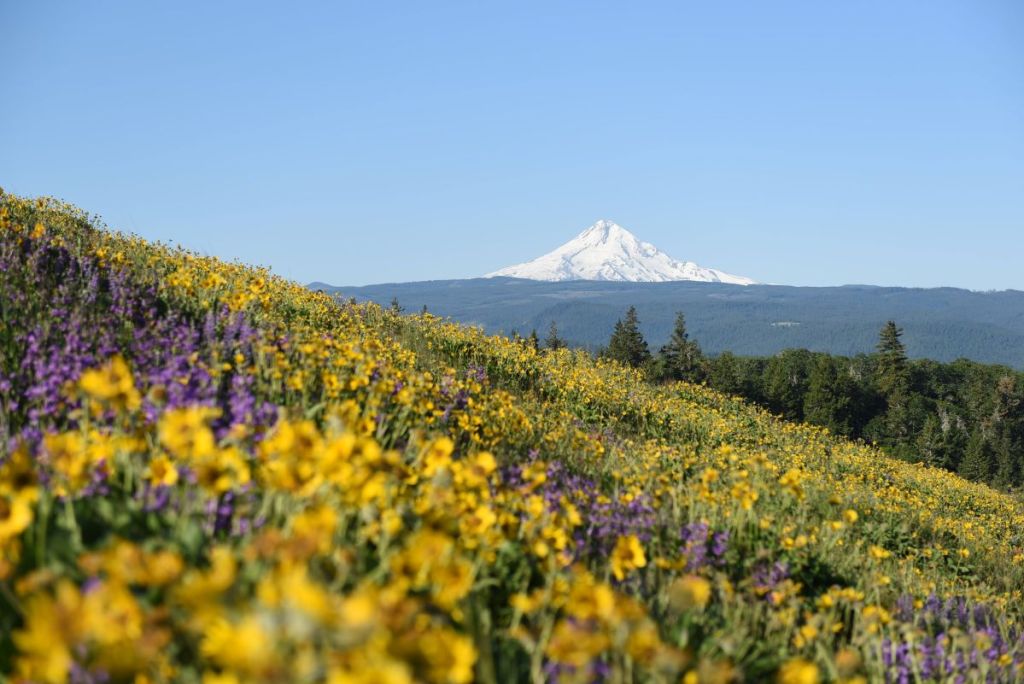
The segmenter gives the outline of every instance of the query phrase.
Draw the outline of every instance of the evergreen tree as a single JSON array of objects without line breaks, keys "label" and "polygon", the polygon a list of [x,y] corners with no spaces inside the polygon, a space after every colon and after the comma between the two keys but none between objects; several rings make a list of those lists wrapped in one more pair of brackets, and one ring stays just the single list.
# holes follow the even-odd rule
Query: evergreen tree
[{"label": "evergreen tree", "polygon": [[983,428],[978,427],[973,432],[969,441],[964,458],[960,465],[959,474],[968,479],[984,482],[989,481],[995,469],[995,455],[991,445],[984,432]]},{"label": "evergreen tree", "polygon": [[923,463],[934,467],[946,467],[946,455],[943,448],[943,433],[938,415],[929,415],[917,440],[917,449]]},{"label": "evergreen tree", "polygon": [[608,358],[633,367],[638,368],[650,361],[651,355],[647,343],[639,329],[639,321],[635,307],[631,306],[627,311],[625,317],[616,322],[607,349],[604,354]]},{"label": "evergreen tree", "polygon": [[674,328],[669,340],[659,351],[659,363],[658,376],[664,380],[683,380],[691,382],[701,382],[705,377],[705,361],[699,345],[696,341],[690,340],[686,330],[685,319],[683,312],[677,312]]},{"label": "evergreen tree", "polygon": [[[884,433],[882,442],[891,446],[909,445],[914,432],[913,427],[916,418],[924,419],[920,410],[912,410],[910,391],[910,368],[905,349],[901,339],[902,331],[891,319],[881,330],[876,355],[877,359],[876,378],[879,391],[886,401],[886,411],[884,419]],[[921,409],[921,402],[914,402],[914,409]]]},{"label": "evergreen tree", "polygon": [[826,427],[835,434],[847,436],[852,433],[852,406],[856,388],[849,374],[839,367],[835,359],[827,355],[819,355],[811,368],[807,383],[807,389],[804,399],[804,419],[808,422]]},{"label": "evergreen tree", "polygon": [[401,314],[404,310],[404,308],[400,306],[399,301],[397,297],[393,297],[390,304],[390,310],[396,314]]},{"label": "evergreen tree", "polygon": [[809,366],[811,362],[811,353],[806,350],[785,350],[769,360],[764,374],[765,393],[769,408],[789,420],[803,420],[804,404],[808,386]]},{"label": "evergreen tree", "polygon": [[608,345],[598,350],[598,356],[611,359],[617,360],[623,363],[628,363],[628,354],[625,330],[622,319],[618,319],[614,325],[612,333]]},{"label": "evergreen tree", "polygon": [[1014,444],[1012,437],[1008,431],[1001,429],[993,444],[994,459],[991,483],[1004,488],[1011,488],[1020,484],[1022,467],[1019,445]]},{"label": "evergreen tree", "polygon": [[421,311],[421,315],[424,315],[428,313],[428,308],[426,304],[423,304]]},{"label": "evergreen tree", "polygon": [[530,334],[526,340],[528,346],[532,347],[535,350],[539,350],[540,347],[540,343],[536,328],[533,328]]},{"label": "evergreen tree", "polygon": [[908,390],[909,380],[909,365],[905,348],[901,339],[903,333],[902,329],[898,328],[895,322],[890,320],[885,324],[880,333],[879,342],[877,346],[877,376],[879,389],[884,396],[889,399]]},{"label": "evergreen tree", "polygon": [[559,335],[556,322],[553,319],[549,327],[549,331],[544,343],[545,348],[551,350],[555,350],[563,348],[567,346],[566,343]]},{"label": "evergreen tree", "polygon": [[930,465],[957,472],[968,445],[968,436],[965,431],[963,420],[953,412],[953,408],[944,402],[938,402],[933,413],[929,414],[923,423],[916,441],[917,452],[921,460]]},{"label": "evergreen tree", "polygon": [[743,394],[743,382],[737,357],[732,352],[724,352],[712,359],[709,365],[709,379],[711,387],[726,394],[739,395]]},{"label": "evergreen tree", "polygon": [[998,379],[995,390],[995,407],[991,420],[993,436],[992,442],[995,458],[993,477],[994,483],[1003,487],[1010,487],[1021,483],[1022,464],[1021,460],[1024,443],[1022,425],[1024,421],[1024,400],[1013,376],[1005,375]]}]

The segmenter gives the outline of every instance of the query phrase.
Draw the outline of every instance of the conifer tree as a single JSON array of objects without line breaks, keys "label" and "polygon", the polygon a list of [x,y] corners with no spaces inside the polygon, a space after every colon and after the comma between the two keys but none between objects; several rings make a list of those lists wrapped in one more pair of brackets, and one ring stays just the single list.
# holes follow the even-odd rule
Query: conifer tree
[{"label": "conifer tree", "polygon": [[616,322],[607,348],[604,354],[606,357],[627,365],[638,368],[650,361],[651,357],[648,345],[639,329],[639,321],[635,307],[631,306],[627,311],[625,317]]},{"label": "conifer tree", "polygon": [[923,463],[934,467],[947,467],[947,456],[943,447],[944,437],[939,418],[934,414],[928,416],[917,440],[917,449]]},{"label": "conifer tree", "polygon": [[827,355],[820,355],[814,363],[809,374],[806,394],[804,398],[804,419],[808,422],[826,427],[835,434],[848,435],[852,432],[851,403],[855,389],[848,373],[842,372],[833,358]]},{"label": "conifer tree", "polygon": [[527,339],[527,344],[535,350],[539,350],[540,346],[540,343],[536,328],[533,328],[530,334]]},{"label": "conifer tree", "polygon": [[555,350],[563,348],[567,346],[566,342],[559,336],[556,322],[553,319],[549,327],[549,331],[544,343],[545,348],[551,350]]},{"label": "conifer tree", "polygon": [[690,339],[686,329],[685,318],[683,312],[677,312],[674,328],[669,340],[659,351],[659,376],[666,380],[683,380],[691,382],[701,382],[705,377],[704,358],[698,343]]},{"label": "conifer tree", "polygon": [[743,393],[743,381],[738,359],[733,353],[726,351],[713,358],[710,363],[710,385],[718,391],[728,394],[739,395]]},{"label": "conifer tree", "polygon": [[916,448],[913,453],[922,461],[934,467],[940,467],[954,472],[958,472],[966,451],[969,440],[963,417],[957,415],[955,406],[946,402],[937,402],[932,413],[925,418],[915,441]]},{"label": "conifer tree", "polygon": [[887,399],[904,392],[908,389],[909,379],[909,366],[905,348],[901,339],[903,332],[894,321],[889,320],[880,332],[879,342],[877,346],[878,366],[877,370],[879,390]]},{"label": "conifer tree", "polygon": [[405,309],[401,306],[397,297],[393,297],[390,304],[390,310],[395,313],[400,315]]},{"label": "conifer tree", "polygon": [[885,400],[887,408],[884,418],[885,433],[883,441],[892,446],[909,443],[914,424],[920,417],[911,410],[910,369],[905,349],[901,339],[902,330],[890,319],[881,330],[876,355],[877,360],[876,379],[878,390]]},{"label": "conifer tree", "polygon": [[811,362],[811,353],[806,350],[796,349],[788,349],[782,351],[768,361],[763,376],[764,388],[769,408],[789,420],[804,420],[804,400],[808,386],[809,367]]},{"label": "conifer tree", "polygon": [[992,444],[994,453],[994,468],[993,477],[996,484],[1003,487],[1011,486],[1020,482],[1021,468],[1021,451],[1024,446],[1024,398],[1013,375],[1003,375],[997,382],[995,390],[995,407],[990,420],[993,434]]},{"label": "conifer tree", "polygon": [[978,427],[973,432],[967,446],[966,452],[960,466],[959,474],[965,478],[983,482],[989,481],[995,471],[995,455],[991,445],[984,432],[983,428]]}]

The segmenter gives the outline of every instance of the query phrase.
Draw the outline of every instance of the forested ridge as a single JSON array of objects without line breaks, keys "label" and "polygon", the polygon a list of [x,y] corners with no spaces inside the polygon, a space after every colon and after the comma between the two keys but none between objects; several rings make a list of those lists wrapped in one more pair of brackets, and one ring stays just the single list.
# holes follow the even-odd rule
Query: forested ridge
[{"label": "forested ridge", "polygon": [[594,351],[607,342],[614,323],[632,305],[637,309],[642,333],[655,351],[670,338],[677,310],[685,311],[688,328],[708,356],[729,352],[745,356],[772,356],[788,349],[804,349],[844,356],[873,353],[880,327],[888,320],[896,320],[905,332],[904,341],[909,358],[951,362],[962,358],[1024,370],[1024,291],[977,292],[954,288],[912,288],[864,286],[800,287],[769,285],[745,286],[684,281],[659,283],[581,281],[545,282],[503,278],[385,284],[339,288],[315,282],[310,288],[385,305],[395,297],[412,312],[426,305],[431,313],[500,334],[546,329],[554,319],[562,336],[570,345]]}]

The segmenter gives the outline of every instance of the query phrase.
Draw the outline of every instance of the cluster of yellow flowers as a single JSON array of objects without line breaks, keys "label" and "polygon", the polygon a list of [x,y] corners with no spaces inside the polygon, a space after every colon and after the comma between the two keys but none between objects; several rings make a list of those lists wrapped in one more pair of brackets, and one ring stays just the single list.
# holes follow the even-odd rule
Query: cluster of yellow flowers
[{"label": "cluster of yellow flowers", "polygon": [[[523,468],[520,494],[498,491],[496,459],[486,450],[457,458],[453,440],[443,436],[400,451],[383,449],[373,437],[348,429],[343,409],[328,416],[324,432],[310,420],[282,420],[253,449],[231,435],[218,441],[210,425],[217,412],[202,406],[168,410],[149,427],[131,412],[137,404],[121,403],[124,422],[143,429],[130,440],[116,440],[97,429],[50,434],[43,447],[51,469],[63,478],[58,497],[73,497],[97,463],[105,464],[105,473],[144,479],[150,486],[180,489],[186,472],[207,502],[223,501],[223,494],[253,485],[265,493],[270,522],[240,545],[215,545],[195,568],[172,546],[139,546],[117,538],[76,558],[78,571],[90,579],[82,587],[45,570],[20,580],[17,593],[25,596],[24,626],[15,633],[17,675],[29,681],[62,682],[72,667],[101,669],[110,676],[173,679],[181,674],[166,652],[167,643],[194,640],[205,665],[205,681],[312,681],[347,682],[402,681],[464,682],[472,680],[478,650],[472,639],[453,628],[469,621],[466,602],[483,567],[494,564],[501,547],[517,539],[549,568],[548,596],[536,597],[526,615],[566,607],[540,652],[557,662],[580,666],[584,653],[594,658],[616,647],[643,664],[679,667],[681,657],[663,644],[641,605],[597,581],[582,566],[569,567],[568,532],[582,521],[570,502],[552,511],[535,491],[547,479],[543,463]],[[38,488],[24,449],[0,469],[0,491],[19,509],[5,517],[4,541],[28,528]],[[112,402],[114,385],[132,377],[121,359],[83,375],[79,389],[90,398]],[[619,538],[611,565],[617,579],[645,565],[643,548],[635,536]],[[344,537],[378,550],[375,572],[359,574],[366,553],[341,541]],[[160,601],[140,601],[139,591]],[[584,630],[579,620],[596,620]]]},{"label": "cluster of yellow flowers", "polygon": [[20,536],[32,524],[34,517],[34,507],[40,496],[40,492],[35,470],[26,450],[22,448],[14,451],[4,462],[0,463],[0,583],[12,576],[20,558],[21,550]]}]

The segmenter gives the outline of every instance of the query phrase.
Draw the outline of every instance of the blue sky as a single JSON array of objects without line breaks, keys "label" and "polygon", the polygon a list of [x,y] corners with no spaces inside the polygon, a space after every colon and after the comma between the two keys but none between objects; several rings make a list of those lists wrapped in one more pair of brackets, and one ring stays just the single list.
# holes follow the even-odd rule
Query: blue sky
[{"label": "blue sky", "polygon": [[549,251],[599,218],[611,218],[678,258],[775,283],[810,285],[858,283],[1024,290],[1024,4],[1017,0],[805,2],[547,2],[172,3],[0,2],[2,84],[0,186],[19,194],[54,194],[101,215],[114,227],[229,258],[263,264],[295,280],[351,284],[475,276]]}]

